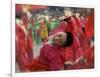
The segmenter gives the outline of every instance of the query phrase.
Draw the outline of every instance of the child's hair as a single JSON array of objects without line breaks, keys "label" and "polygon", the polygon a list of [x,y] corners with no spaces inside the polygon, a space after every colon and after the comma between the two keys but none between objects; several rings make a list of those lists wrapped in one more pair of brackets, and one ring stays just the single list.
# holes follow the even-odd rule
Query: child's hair
[{"label": "child's hair", "polygon": [[73,36],[71,32],[66,32],[67,37],[66,40],[65,44],[62,46],[66,47],[71,46],[73,43]]}]

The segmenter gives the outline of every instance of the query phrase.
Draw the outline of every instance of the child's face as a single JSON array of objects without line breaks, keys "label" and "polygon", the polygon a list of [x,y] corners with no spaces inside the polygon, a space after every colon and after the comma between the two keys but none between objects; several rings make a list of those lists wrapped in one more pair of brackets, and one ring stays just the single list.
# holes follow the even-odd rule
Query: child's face
[{"label": "child's face", "polygon": [[61,46],[65,44],[67,35],[65,35],[67,34],[63,32],[59,32],[55,34],[53,38],[53,44],[59,46]]}]

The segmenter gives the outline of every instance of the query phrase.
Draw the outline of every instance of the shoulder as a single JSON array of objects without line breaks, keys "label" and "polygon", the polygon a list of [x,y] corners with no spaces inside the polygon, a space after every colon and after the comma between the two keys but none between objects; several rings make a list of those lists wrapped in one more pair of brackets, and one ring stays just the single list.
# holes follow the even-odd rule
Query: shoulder
[{"label": "shoulder", "polygon": [[41,53],[46,53],[50,50],[50,46],[47,42],[43,44],[42,45],[40,49]]}]

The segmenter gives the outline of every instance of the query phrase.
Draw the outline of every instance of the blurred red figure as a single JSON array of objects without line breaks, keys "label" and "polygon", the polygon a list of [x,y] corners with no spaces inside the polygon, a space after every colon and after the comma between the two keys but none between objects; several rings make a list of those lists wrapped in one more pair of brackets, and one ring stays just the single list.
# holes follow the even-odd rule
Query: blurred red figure
[{"label": "blurred red figure", "polygon": [[[16,57],[17,61],[20,71],[24,72],[25,71],[29,71],[28,67],[27,69],[25,65],[32,62],[33,58],[33,46],[32,33],[32,29],[27,30],[29,29],[27,29],[28,23],[28,22],[27,18],[23,16],[21,19],[21,17],[20,15],[17,21],[17,17],[16,19],[17,23],[16,21]],[[22,23],[19,23],[20,22]]]},{"label": "blurred red figure", "polygon": [[94,46],[89,48],[88,48],[84,55],[85,59],[86,59],[85,68],[94,68]]},{"label": "blurred red figure", "polygon": [[78,35],[80,32],[83,36],[83,34],[81,30],[81,24],[77,17],[75,16],[70,16],[72,17],[67,17],[62,21],[60,25],[60,30],[63,25],[65,27],[61,29],[65,30],[63,31],[68,31],[72,33],[74,38],[72,46],[68,47],[66,47],[65,52],[65,61],[66,59],[65,65],[65,69],[79,69],[83,67],[83,53],[79,39]]},{"label": "blurred red figure", "polygon": [[90,44],[94,43],[94,11],[90,11],[88,16],[87,17],[86,25],[86,29],[85,33],[86,37],[89,42],[88,48],[85,50],[84,54],[86,61],[85,68],[93,68],[94,66],[94,44],[92,45]]},{"label": "blurred red figure", "polygon": [[[31,16],[28,20],[26,16],[22,16],[23,25],[24,25],[27,31],[27,35],[26,39],[27,39],[26,43],[27,47],[26,45],[26,50],[28,58],[28,61],[31,62],[32,61],[34,56],[33,55],[33,45],[32,32],[32,28],[34,24],[34,21],[32,17]],[[28,30],[28,26],[30,26],[27,24],[31,23],[31,26]]]},{"label": "blurred red figure", "polygon": [[83,16],[82,19],[82,20],[76,16],[73,16],[75,20],[77,28],[76,33],[77,38],[78,37],[80,44],[81,49],[82,47],[82,52],[86,52],[85,51],[89,46],[90,43],[85,34],[86,20]]},{"label": "blurred red figure", "polygon": [[83,61],[82,63],[83,55],[82,48],[80,47],[80,43],[77,37],[75,35],[74,37],[74,41],[71,47],[66,48],[65,51],[65,59],[66,63],[65,61],[66,68],[64,69],[79,69],[83,68],[83,63],[82,65]]},{"label": "blurred red figure", "polygon": [[94,37],[94,11],[90,11],[90,13],[87,18],[86,27],[86,32],[85,33],[87,38],[90,40]]},{"label": "blurred red figure", "polygon": [[26,50],[26,35],[22,28],[21,29],[21,25],[19,26],[16,22],[16,61],[18,64],[20,71],[24,72],[29,70],[24,66],[28,63],[28,60]]},{"label": "blurred red figure", "polygon": [[[72,32],[72,33],[74,37],[74,44],[73,42],[72,46],[66,48],[65,51],[65,61],[66,59],[65,65],[66,69],[80,69],[85,67],[86,69],[85,64],[89,64],[88,65],[94,62],[93,60],[93,56],[92,55],[91,61],[92,59],[92,62],[88,61],[91,60],[85,56],[89,56],[90,54],[94,55],[92,54],[94,53],[89,51],[89,52],[87,51],[92,49],[90,48],[89,50],[90,44],[90,40],[88,39],[87,38],[84,31],[82,29],[84,24],[84,26],[87,26],[85,20],[83,21],[85,22],[81,22],[79,18],[75,15],[71,16],[73,17],[66,17],[60,24],[58,28],[52,31],[53,34],[57,33],[55,32],[64,31],[64,32],[68,31]],[[87,62],[84,61],[87,59]],[[86,31],[88,31],[87,28]],[[90,21],[89,19],[88,21]],[[93,51],[93,49],[91,50]],[[92,34],[92,31],[91,32]]]}]

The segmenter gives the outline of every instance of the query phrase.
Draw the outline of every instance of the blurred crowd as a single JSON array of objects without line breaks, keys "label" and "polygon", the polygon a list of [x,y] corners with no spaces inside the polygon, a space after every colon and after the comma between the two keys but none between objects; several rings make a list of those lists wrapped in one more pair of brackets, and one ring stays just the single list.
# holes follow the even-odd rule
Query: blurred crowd
[{"label": "blurred crowd", "polygon": [[[53,35],[57,32],[61,30],[65,32],[67,32],[67,31],[72,33],[74,38],[73,41],[73,45],[64,49],[65,52],[64,55],[65,60],[63,65],[65,70],[72,69],[86,69],[93,68],[94,66],[94,9],[90,8],[84,8],[64,7],[50,6],[32,5],[20,4],[16,4],[16,8],[15,26],[16,35],[15,39],[16,45],[16,65],[18,65],[19,71],[23,72],[38,71],[39,71],[43,68],[44,71],[44,69],[42,66],[36,62],[38,64],[31,64],[36,60],[39,55],[36,57],[34,57],[34,52],[37,52],[35,47],[39,45],[39,49],[43,43],[48,40],[49,37]],[[73,61],[74,63],[74,64],[72,63]],[[32,68],[34,69],[29,69]],[[30,68],[29,66],[30,64]]]}]

